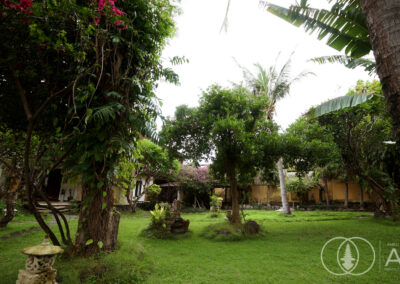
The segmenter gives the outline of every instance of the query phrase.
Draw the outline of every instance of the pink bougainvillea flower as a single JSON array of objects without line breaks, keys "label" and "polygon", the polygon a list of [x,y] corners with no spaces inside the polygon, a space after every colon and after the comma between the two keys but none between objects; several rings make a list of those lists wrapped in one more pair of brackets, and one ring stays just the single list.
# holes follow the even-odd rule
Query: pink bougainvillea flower
[{"label": "pink bougainvillea flower", "polygon": [[113,5],[112,10],[115,14],[116,15],[121,16],[125,14],[126,13],[124,13],[119,9],[114,6]]},{"label": "pink bougainvillea flower", "polygon": [[32,0],[19,0],[21,1],[17,4],[14,4],[9,1],[10,0],[5,0],[1,2],[3,2],[5,6],[11,9],[24,13],[28,14],[32,14],[33,12],[31,9],[33,3]]}]

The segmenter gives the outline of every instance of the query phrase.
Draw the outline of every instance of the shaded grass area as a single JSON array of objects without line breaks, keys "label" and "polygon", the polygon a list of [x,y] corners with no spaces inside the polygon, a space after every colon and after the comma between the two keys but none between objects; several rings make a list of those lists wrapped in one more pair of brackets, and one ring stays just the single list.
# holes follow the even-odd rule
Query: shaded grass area
[{"label": "shaded grass area", "polygon": [[[103,253],[89,259],[78,258],[68,259],[58,258],[56,262],[60,283],[400,283],[400,264],[398,270],[386,271],[383,266],[390,252],[387,243],[400,242],[400,227],[398,223],[382,219],[373,219],[369,213],[316,211],[296,212],[290,217],[285,217],[281,213],[268,211],[249,210],[245,219],[257,221],[262,226],[263,234],[255,239],[248,239],[235,242],[213,241],[200,236],[207,226],[221,224],[224,218],[223,212],[216,218],[210,218],[210,213],[196,213],[184,214],[183,218],[190,220],[191,233],[188,237],[171,240],[148,239],[139,235],[147,227],[149,220],[148,212],[141,212],[136,215],[128,213],[123,215],[121,219],[118,251],[110,254]],[[334,276],[325,271],[321,264],[320,258],[321,248],[327,240],[337,236],[351,237],[358,236],[368,239],[376,249],[378,259],[371,271],[361,276]],[[0,264],[2,277],[0,283],[15,283],[19,269],[24,267],[25,257],[20,253],[21,249],[42,242],[43,232],[34,232],[27,235],[5,241],[0,241]],[[72,220],[72,230],[76,230],[76,220]],[[382,252],[379,258],[378,252],[379,244]],[[397,268],[394,263],[391,268]],[[360,262],[368,262],[361,259]]]},{"label": "shaded grass area", "polygon": [[[39,228],[38,224],[34,218],[28,211],[18,208],[19,210],[17,211],[15,216],[11,222],[4,228],[0,228],[0,238],[5,238],[12,237],[12,235],[20,233],[23,233],[28,230],[35,228]],[[50,215],[45,215],[47,216],[43,216],[44,220],[48,221],[49,220],[51,219]]]}]

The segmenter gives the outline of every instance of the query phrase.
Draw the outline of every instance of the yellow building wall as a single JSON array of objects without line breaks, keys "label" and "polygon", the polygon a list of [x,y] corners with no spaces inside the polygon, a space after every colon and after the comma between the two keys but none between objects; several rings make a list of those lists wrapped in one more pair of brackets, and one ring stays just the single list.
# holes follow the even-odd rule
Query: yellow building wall
[{"label": "yellow building wall", "polygon": [[[268,188],[267,185],[253,185],[252,187],[251,185],[251,190],[252,202],[258,204],[267,204],[267,192]],[[281,196],[280,189],[277,187],[273,186],[269,186],[269,201],[272,202],[281,202]],[[299,201],[297,194],[293,193],[288,193],[288,201],[291,202],[295,202]]]},{"label": "yellow building wall", "polygon": [[[346,188],[345,183],[338,180],[329,180],[328,183],[328,188],[329,196],[330,200],[341,202],[345,202],[345,192]],[[349,202],[360,202],[360,188],[359,184],[353,183],[349,183]],[[308,191],[308,200],[312,201],[312,195],[314,195],[315,202],[320,203],[325,202],[325,192],[322,192],[322,196],[323,200],[321,201],[319,197],[319,188]],[[373,194],[363,189],[363,198],[364,202],[376,202]]]},{"label": "yellow building wall", "polygon": [[[338,180],[328,180],[328,190],[330,201],[344,202],[345,198],[345,183]],[[267,204],[267,185],[251,185],[251,203],[256,204]],[[349,202],[360,202],[360,189],[359,184],[353,183],[349,183]],[[315,188],[307,193],[308,202],[314,200],[315,203],[321,203],[325,202],[325,192],[322,192],[322,201],[320,198],[319,188]],[[270,186],[270,192],[269,196],[270,202],[281,202],[281,196],[279,187]],[[363,189],[363,196],[364,202],[375,202],[375,194],[367,192]],[[296,193],[288,192],[288,202],[299,202],[300,200]],[[215,188],[213,193],[225,199],[225,188]],[[228,189],[228,200],[225,201],[230,201],[230,192]]]}]

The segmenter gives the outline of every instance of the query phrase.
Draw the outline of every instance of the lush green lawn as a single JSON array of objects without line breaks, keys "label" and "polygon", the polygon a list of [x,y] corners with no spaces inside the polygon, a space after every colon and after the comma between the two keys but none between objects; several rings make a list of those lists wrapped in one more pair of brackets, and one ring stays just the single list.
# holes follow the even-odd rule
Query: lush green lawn
[{"label": "lush green lawn", "polygon": [[[85,282],[102,283],[279,283],[400,283],[400,265],[393,263],[388,267],[396,270],[386,271],[384,265],[391,249],[386,243],[400,243],[400,226],[392,221],[359,216],[369,213],[331,212],[297,212],[291,217],[286,217],[274,211],[248,211],[247,219],[253,219],[260,223],[265,233],[260,238],[236,242],[215,242],[203,238],[199,235],[205,227],[213,223],[223,222],[223,216],[215,219],[210,218],[208,213],[185,214],[184,218],[190,219],[190,235],[176,240],[156,240],[139,237],[139,232],[147,226],[149,219],[145,212],[137,215],[125,214],[121,220],[118,251],[111,254],[104,254],[88,259],[75,258],[72,260],[58,259],[56,265],[61,283],[79,283],[82,278]],[[358,236],[369,240],[375,248],[377,257],[374,267],[363,276],[334,276],[324,270],[320,258],[321,249],[326,241],[337,236],[351,237]],[[20,250],[24,247],[39,243],[42,237],[43,232],[34,232],[16,238],[0,242],[0,258],[1,276],[0,283],[15,283],[19,268],[23,268],[25,259]],[[368,267],[368,260],[362,258],[365,248],[360,247],[360,266]],[[102,275],[102,281],[95,275]],[[76,226],[75,220],[71,225]]]}]

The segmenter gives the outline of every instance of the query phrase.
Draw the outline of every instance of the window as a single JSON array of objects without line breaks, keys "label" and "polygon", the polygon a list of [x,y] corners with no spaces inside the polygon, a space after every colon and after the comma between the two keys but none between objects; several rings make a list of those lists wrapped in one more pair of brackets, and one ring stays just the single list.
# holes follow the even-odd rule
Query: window
[{"label": "window", "polygon": [[137,196],[141,195],[142,191],[142,181],[138,181],[136,182],[135,193],[135,197],[139,197]]}]

